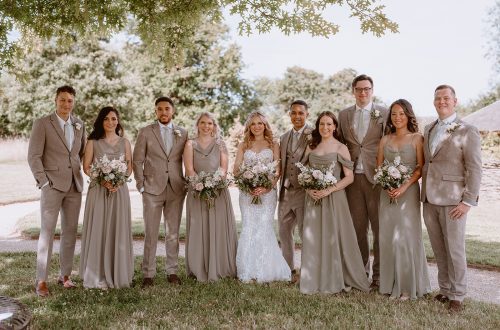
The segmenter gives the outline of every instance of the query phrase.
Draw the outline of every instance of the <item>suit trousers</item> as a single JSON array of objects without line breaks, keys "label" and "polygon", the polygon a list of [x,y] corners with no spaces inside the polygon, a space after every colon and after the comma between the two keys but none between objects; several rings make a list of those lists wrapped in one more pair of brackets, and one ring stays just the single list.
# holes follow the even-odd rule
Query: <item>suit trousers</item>
[{"label": "suit trousers", "polygon": [[160,222],[161,222],[162,212],[164,217],[166,260],[166,275],[177,274],[178,266],[179,240],[179,230],[184,202],[185,194],[178,194],[173,191],[169,181],[166,187],[161,194],[157,195],[150,194],[146,192],[142,192],[143,204],[143,213],[145,229],[144,248],[144,253],[142,265],[143,276],[151,278],[156,275],[156,254]]},{"label": "suit trousers", "polygon": [[70,188],[67,192],[60,191],[51,187],[48,185],[42,188],[41,193],[40,207],[41,213],[41,227],[37,250],[37,271],[36,275],[37,281],[47,281],[48,275],[48,269],[51,260],[53,244],[53,240],[59,214],[60,212],[61,218],[60,261],[60,276],[69,276],[72,270],[79,216],[82,196],[81,192],[78,192],[73,181]]},{"label": "suit trousers", "polygon": [[446,296],[451,300],[463,301],[467,290],[467,280],[466,275],[467,267],[465,249],[465,236],[466,214],[456,221],[451,219],[449,213],[455,206],[440,206],[425,202],[423,205],[423,215],[426,226],[433,251],[435,256],[438,269],[438,282],[440,289],[440,293]]},{"label": "suit trousers", "polygon": [[356,234],[359,248],[361,253],[366,272],[369,274],[370,268],[370,264],[369,260],[370,252],[369,241],[368,236],[370,226],[373,234],[373,251],[374,257],[372,279],[375,281],[379,280],[380,272],[379,237],[379,217],[378,217],[381,187],[378,185],[374,186],[368,180],[364,174],[354,174],[354,180],[352,184],[346,187],[346,194],[352,219]]},{"label": "suit trousers", "polygon": [[296,227],[298,227],[299,236],[302,241],[305,193],[305,192],[302,188],[292,189],[294,188],[286,189],[284,190],[282,199],[279,204],[278,213],[279,235],[282,253],[284,258],[290,267],[291,270],[294,270],[294,232]]}]

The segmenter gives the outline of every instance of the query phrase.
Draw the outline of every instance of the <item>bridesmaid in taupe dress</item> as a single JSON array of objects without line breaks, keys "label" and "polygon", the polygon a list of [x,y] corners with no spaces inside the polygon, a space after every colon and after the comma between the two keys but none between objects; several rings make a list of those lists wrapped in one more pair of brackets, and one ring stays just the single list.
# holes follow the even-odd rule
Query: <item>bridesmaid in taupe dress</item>
[{"label": "bridesmaid in taupe dress", "polygon": [[[131,221],[131,210],[129,193],[127,185],[114,186],[108,181],[89,187],[85,208],[81,243],[80,274],[83,280],[84,287],[105,289],[130,287],[134,273]],[[120,124],[118,111],[112,107],[105,107],[99,113],[94,125],[94,129],[88,139],[83,162],[84,173],[90,176],[90,169],[93,161],[105,155],[111,160],[124,156],[127,166],[127,176],[132,172],[130,142],[122,136],[123,130]]]},{"label": "bridesmaid in taupe dress", "polygon": [[[187,214],[186,237],[186,249],[185,254],[187,275],[196,277],[200,281],[216,281],[222,277],[236,277],[236,266],[237,234],[233,210],[228,189],[224,189],[215,200],[213,207],[208,208],[207,203],[194,196],[193,191],[188,192],[186,204]],[[202,171],[214,173],[219,167],[226,174],[228,167],[228,155],[226,147],[220,136],[219,129],[214,117],[211,113],[205,112],[199,116],[196,123],[197,131],[197,136],[186,143],[183,156],[186,176],[191,176]]]}]

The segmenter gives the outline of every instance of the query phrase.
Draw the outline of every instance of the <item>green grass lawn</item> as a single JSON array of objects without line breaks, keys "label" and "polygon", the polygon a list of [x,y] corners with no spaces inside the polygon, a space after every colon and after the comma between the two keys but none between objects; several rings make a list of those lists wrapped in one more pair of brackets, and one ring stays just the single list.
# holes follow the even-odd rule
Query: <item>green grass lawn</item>
[{"label": "green grass lawn", "polygon": [[104,328],[120,329],[139,328],[298,328],[368,328],[379,329],[402,328],[431,328],[438,329],[455,328],[500,329],[500,306],[468,300],[464,311],[458,315],[448,314],[445,305],[434,301],[431,296],[414,301],[397,302],[375,293],[368,294],[357,291],[333,295],[302,295],[297,287],[284,282],[267,284],[244,284],[234,279],[227,279],[214,283],[204,284],[185,278],[182,266],[180,274],[184,284],[180,286],[171,286],[166,281],[163,270],[164,258],[157,258],[159,271],[154,287],[142,290],[138,284],[142,279],[139,269],[140,258],[136,258],[136,268],[134,288],[103,291],[96,289],[83,289],[81,281],[75,276],[79,288],[72,290],[65,290],[55,284],[58,255],[53,257],[49,286],[53,295],[44,299],[36,298],[33,288],[33,275],[35,271],[35,253],[2,253],[0,257],[0,295],[7,295],[18,299],[29,307],[33,314],[32,329]]}]

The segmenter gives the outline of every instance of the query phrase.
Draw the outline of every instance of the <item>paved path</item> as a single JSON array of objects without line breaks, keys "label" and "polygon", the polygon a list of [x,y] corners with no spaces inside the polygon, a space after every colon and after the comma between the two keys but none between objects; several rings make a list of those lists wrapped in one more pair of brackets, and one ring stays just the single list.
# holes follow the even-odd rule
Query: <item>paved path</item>
[{"label": "paved path", "polygon": [[[0,252],[13,252],[36,251],[37,240],[27,240],[20,238],[18,233],[15,232],[17,220],[27,214],[37,210],[39,206],[39,202],[29,202],[23,203],[0,206]],[[468,297],[475,300],[493,303],[500,305],[500,272],[488,271],[469,268],[468,273]],[[438,290],[437,279],[437,268],[435,264],[429,263],[429,273],[431,280],[431,285],[433,290]],[[134,243],[134,254],[138,256],[142,255],[143,251],[143,242],[137,239]],[[164,244],[158,244],[157,255],[165,255]],[[296,265],[300,265],[300,250],[295,250],[295,259]],[[59,248],[59,241],[55,240],[53,252],[58,254]],[[78,240],[75,253],[80,254],[80,241]],[[180,255],[184,257],[184,244],[180,245]],[[131,192],[131,194],[137,194],[137,192]]]}]

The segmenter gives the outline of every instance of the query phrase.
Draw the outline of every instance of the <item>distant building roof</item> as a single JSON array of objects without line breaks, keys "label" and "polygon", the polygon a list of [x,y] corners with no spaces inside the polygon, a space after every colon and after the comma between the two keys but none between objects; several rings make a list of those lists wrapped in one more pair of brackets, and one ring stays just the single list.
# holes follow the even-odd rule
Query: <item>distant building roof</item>
[{"label": "distant building roof", "polygon": [[464,121],[477,127],[481,131],[500,131],[500,100],[495,102],[467,116],[463,118]]}]

